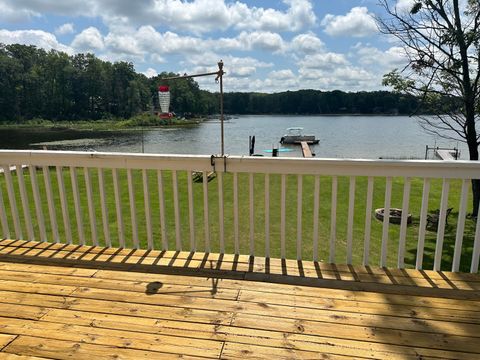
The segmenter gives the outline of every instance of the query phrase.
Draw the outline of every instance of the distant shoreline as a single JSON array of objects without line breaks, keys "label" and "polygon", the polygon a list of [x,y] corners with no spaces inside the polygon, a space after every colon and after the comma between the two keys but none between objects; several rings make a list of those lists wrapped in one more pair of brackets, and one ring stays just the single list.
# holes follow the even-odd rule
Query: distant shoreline
[{"label": "distant shoreline", "polygon": [[[102,120],[80,120],[76,121],[68,120],[62,120],[56,121],[44,119],[34,119],[15,122],[15,121],[0,123],[0,129],[8,129],[49,128],[53,130],[74,130],[109,131],[140,130],[146,128],[164,128],[173,127],[192,126],[197,125],[203,122],[208,122],[212,120],[219,121],[219,115],[211,115],[207,117],[197,117],[189,119],[183,119],[176,118],[166,121],[156,118],[149,117],[145,118],[141,117],[134,117],[130,119]],[[345,116],[354,117],[386,117],[411,117],[415,115],[395,114],[370,114],[354,113],[350,114],[344,113],[334,113],[330,114],[231,114],[225,115],[225,120],[247,116],[263,116],[267,117],[271,116],[294,117],[341,117]]]}]

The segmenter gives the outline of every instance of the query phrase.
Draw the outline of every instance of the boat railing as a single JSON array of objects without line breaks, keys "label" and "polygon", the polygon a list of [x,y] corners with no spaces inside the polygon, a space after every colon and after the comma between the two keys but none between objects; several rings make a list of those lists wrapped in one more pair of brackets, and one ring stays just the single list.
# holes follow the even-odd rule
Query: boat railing
[{"label": "boat railing", "polygon": [[[85,245],[187,251],[217,252],[223,254],[248,254],[252,256],[304,259],[340,264],[378,265],[384,267],[478,272],[480,251],[480,225],[467,215],[471,200],[470,181],[480,178],[480,162],[407,160],[409,161],[279,158],[267,158],[232,156],[210,156],[51,151],[15,151],[1,150],[0,155],[0,221],[3,238],[32,240]],[[434,208],[439,208],[438,226],[434,229],[427,228],[428,213]],[[389,217],[391,207],[403,209],[399,225],[390,224]],[[383,207],[385,215],[382,223],[373,216],[376,207]],[[456,217],[446,225],[444,215],[451,206]],[[204,174],[199,183],[193,180],[193,172]],[[409,213],[413,214],[413,225],[406,219]]]}]

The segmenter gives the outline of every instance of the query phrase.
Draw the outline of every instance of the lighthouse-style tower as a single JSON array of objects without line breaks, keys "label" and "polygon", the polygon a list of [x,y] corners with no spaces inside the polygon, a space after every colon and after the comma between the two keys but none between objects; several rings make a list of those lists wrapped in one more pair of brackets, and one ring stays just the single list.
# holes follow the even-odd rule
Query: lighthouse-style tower
[{"label": "lighthouse-style tower", "polygon": [[161,114],[159,116],[162,118],[171,118],[173,114],[169,112],[170,100],[170,95],[169,86],[163,85],[164,86],[159,86],[158,90],[159,102],[161,110]]}]

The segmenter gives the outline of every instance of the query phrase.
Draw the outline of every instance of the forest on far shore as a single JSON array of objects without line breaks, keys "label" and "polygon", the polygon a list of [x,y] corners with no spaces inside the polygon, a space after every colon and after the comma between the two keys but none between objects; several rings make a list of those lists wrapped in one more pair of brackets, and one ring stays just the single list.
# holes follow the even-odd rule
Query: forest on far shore
[{"label": "forest on far shore", "polygon": [[[127,119],[158,107],[157,89],[159,85],[170,85],[171,97],[171,110],[180,116],[200,117],[219,113],[219,94],[201,90],[196,82],[190,78],[168,82],[160,79],[176,74],[164,72],[155,77],[148,78],[144,75],[136,72],[132,63],[103,61],[92,54],[77,54],[72,56],[55,50],[47,51],[37,47],[17,44],[8,45],[0,44],[0,122],[19,122],[32,119],[69,120]],[[379,114],[410,115],[418,110],[419,102],[417,98],[386,91],[362,92],[353,93],[340,91],[301,90],[276,93],[256,93],[228,92],[228,73],[225,80],[224,108],[226,114],[297,114],[302,115],[325,114]]]}]

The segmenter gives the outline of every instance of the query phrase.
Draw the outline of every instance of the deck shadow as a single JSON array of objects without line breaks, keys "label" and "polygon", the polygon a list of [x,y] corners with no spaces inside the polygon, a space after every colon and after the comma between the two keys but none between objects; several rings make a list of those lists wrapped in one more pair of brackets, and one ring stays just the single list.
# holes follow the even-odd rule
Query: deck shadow
[{"label": "deck shadow", "polygon": [[[216,292],[216,287],[220,279],[243,280],[315,287],[321,287],[354,291],[368,291],[389,294],[397,294],[429,296],[438,296],[459,299],[480,299],[480,290],[470,290],[460,289],[443,273],[437,273],[450,288],[439,288],[425,271],[419,271],[417,277],[413,279],[407,270],[376,269],[367,266],[357,267],[350,265],[342,266],[340,270],[338,265],[307,261],[260,258],[232,255],[226,260],[224,255],[220,254],[175,252],[168,256],[165,251],[158,252],[130,249],[118,249],[72,245],[66,247],[59,244],[43,244],[40,252],[36,251],[42,246],[34,243],[28,246],[23,243],[9,243],[7,250],[0,255],[0,261],[26,263],[40,265],[51,265],[67,267],[152,273],[186,276],[207,277],[212,279],[212,292]],[[420,278],[426,281],[424,286],[417,285]],[[402,284],[396,280],[401,275]],[[167,265],[159,264],[162,259]],[[280,267],[275,268],[272,261]],[[6,247],[0,240],[0,246]],[[362,279],[362,275],[370,277]],[[329,272],[329,278],[324,275]],[[13,244],[15,249],[10,250]]]}]

